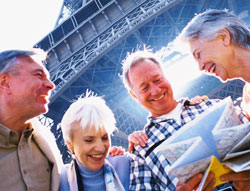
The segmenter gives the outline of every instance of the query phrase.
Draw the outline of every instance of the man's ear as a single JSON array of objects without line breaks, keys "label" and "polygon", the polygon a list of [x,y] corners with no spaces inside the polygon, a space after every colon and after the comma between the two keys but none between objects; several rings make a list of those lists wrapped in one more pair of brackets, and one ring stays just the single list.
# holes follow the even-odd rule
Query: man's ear
[{"label": "man's ear", "polygon": [[10,88],[9,79],[9,75],[7,74],[0,74],[0,87],[1,91],[4,91],[8,93],[11,93]]},{"label": "man's ear", "polygon": [[69,141],[67,141],[66,144],[68,149],[74,154],[74,151],[72,143]]},{"label": "man's ear", "polygon": [[129,92],[132,97],[136,99],[137,98],[135,94],[130,90]]},{"label": "man's ear", "polygon": [[231,43],[231,36],[228,30],[226,29],[222,29],[219,33],[219,37],[223,40],[223,44],[226,46],[229,46]]}]

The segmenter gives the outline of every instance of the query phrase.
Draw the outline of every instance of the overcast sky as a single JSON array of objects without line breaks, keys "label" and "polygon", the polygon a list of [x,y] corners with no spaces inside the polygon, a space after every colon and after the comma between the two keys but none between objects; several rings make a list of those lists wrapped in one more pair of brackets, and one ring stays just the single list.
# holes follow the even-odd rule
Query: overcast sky
[{"label": "overcast sky", "polygon": [[0,51],[11,49],[15,49],[30,48],[38,42],[50,32],[54,27],[60,11],[63,0],[1,0],[0,5]]}]

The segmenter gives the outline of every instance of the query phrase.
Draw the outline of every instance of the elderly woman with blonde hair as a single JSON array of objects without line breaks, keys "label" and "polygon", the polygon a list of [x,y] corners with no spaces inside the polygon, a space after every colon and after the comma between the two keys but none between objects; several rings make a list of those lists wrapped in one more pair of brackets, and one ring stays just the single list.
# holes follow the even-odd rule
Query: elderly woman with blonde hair
[{"label": "elderly woman with blonde hair", "polygon": [[87,92],[85,97],[81,97],[70,106],[63,117],[61,125],[64,139],[67,146],[73,155],[73,159],[71,163],[64,166],[62,170],[60,185],[60,191],[70,190],[75,191],[82,190],[86,191],[90,190],[107,191],[119,191],[128,190],[129,182],[129,159],[126,155],[115,157],[111,157],[108,161],[106,157],[109,152],[111,141],[110,136],[116,128],[114,114],[106,104],[103,98],[95,96],[91,92]]}]

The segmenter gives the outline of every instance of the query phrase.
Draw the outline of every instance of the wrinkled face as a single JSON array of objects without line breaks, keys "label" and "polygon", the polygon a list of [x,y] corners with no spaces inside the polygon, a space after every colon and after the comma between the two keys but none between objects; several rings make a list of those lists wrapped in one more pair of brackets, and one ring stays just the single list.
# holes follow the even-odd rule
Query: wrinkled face
[{"label": "wrinkled face", "polygon": [[104,128],[100,128],[100,129],[97,133],[95,129],[96,128],[89,128],[81,129],[79,128],[75,130],[74,131],[72,135],[73,138],[71,143],[67,143],[68,148],[75,154],[75,156],[81,164],[90,170],[95,171],[101,169],[104,164],[105,159],[110,147],[110,137]]},{"label": "wrinkled face", "polygon": [[17,62],[21,62],[17,67],[17,74],[8,74],[9,84],[10,90],[9,94],[11,107],[12,107],[19,111],[23,114],[31,117],[36,116],[40,114],[48,112],[48,107],[49,99],[51,92],[55,87],[53,83],[49,79],[49,74],[47,70],[43,65],[32,60],[27,58],[18,58]]},{"label": "wrinkled face", "polygon": [[225,81],[234,77],[234,70],[238,68],[234,66],[234,55],[232,49],[230,49],[230,46],[225,46],[225,44],[223,40],[219,38],[209,41],[201,41],[197,39],[190,41],[190,48],[193,55],[196,61],[198,62],[200,70],[208,72],[210,74],[215,75],[221,79],[223,81]]},{"label": "wrinkled face", "polygon": [[132,91],[130,92],[138,101],[142,105],[151,113],[152,117],[157,117],[161,115],[165,114],[169,112],[176,107],[177,103],[173,96],[172,88],[169,82],[168,82],[159,66],[149,59],[144,60],[137,63],[132,67],[128,73],[128,77],[131,85]]}]

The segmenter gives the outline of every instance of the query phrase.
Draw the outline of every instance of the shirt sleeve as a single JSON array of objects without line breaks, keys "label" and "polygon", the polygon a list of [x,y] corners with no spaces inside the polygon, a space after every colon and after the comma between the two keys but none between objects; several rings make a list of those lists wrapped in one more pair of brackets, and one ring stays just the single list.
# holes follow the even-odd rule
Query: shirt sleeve
[{"label": "shirt sleeve", "polygon": [[137,151],[134,151],[133,155],[132,153],[131,156],[131,163],[130,184],[130,191],[134,191],[138,190],[142,191],[151,190],[158,190],[160,189],[155,189],[152,187],[153,183],[151,170],[150,170],[145,161],[139,154]]},{"label": "shirt sleeve", "polygon": [[125,189],[125,190],[129,190],[129,186],[130,172],[130,157],[125,154],[123,155],[115,156],[113,157],[109,155],[106,158],[112,165],[116,172],[119,178]]},{"label": "shirt sleeve", "polygon": [[171,191],[175,190],[178,179],[174,177],[169,175],[167,172],[168,168],[170,167],[164,156],[159,152],[156,153],[152,152],[145,159],[139,155],[140,154],[136,151],[135,151],[132,157],[131,165],[130,186],[130,190],[134,191],[135,190],[140,190],[144,191],[149,190],[160,190]]}]

